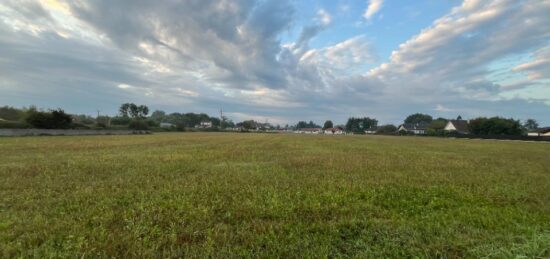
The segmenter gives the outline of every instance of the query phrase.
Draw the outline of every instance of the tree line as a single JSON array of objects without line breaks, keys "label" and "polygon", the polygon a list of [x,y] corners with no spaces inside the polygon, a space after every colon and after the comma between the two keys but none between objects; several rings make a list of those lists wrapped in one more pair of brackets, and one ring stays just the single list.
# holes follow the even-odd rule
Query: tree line
[{"label": "tree line", "polygon": [[[213,128],[223,129],[228,128],[236,128],[244,130],[273,130],[277,129],[296,130],[308,128],[319,128],[326,129],[338,127],[347,132],[357,134],[363,134],[368,131],[380,134],[399,134],[397,126],[392,124],[378,125],[378,120],[371,117],[350,117],[344,125],[336,125],[330,120],[326,120],[322,127],[313,121],[300,121],[294,125],[276,126],[251,120],[235,123],[227,117],[217,118],[204,113],[167,113],[160,110],[156,110],[150,114],[149,106],[130,103],[124,103],[119,108],[118,114],[114,116],[100,116],[94,117],[87,115],[71,115],[60,109],[41,110],[33,106],[21,109],[7,106],[0,107],[0,128],[32,128],[55,129],[120,128],[126,128],[140,130],[146,130],[152,127],[158,127],[162,124],[169,124],[171,129],[180,131],[193,128],[203,122],[210,122]],[[522,123],[518,120],[499,117],[479,117],[468,121],[470,134],[479,135],[522,135],[529,131],[537,130],[540,126],[535,119],[529,119]],[[430,114],[415,113],[408,116],[403,120],[403,124],[423,125],[427,130],[427,135],[443,135],[448,134],[444,129],[449,119],[439,117],[434,119]],[[458,116],[456,120],[462,120],[462,116]]]}]

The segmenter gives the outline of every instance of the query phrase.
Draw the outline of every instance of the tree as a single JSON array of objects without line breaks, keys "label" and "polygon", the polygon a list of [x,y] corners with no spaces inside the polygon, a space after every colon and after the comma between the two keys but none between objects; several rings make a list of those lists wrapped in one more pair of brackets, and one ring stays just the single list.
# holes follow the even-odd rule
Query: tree
[{"label": "tree", "polygon": [[221,128],[233,128],[235,127],[235,123],[231,120],[224,116],[222,121],[221,124]]},{"label": "tree", "polygon": [[379,126],[376,132],[378,134],[393,134],[397,132],[397,128],[396,126],[391,124],[387,124],[388,125]]},{"label": "tree", "polygon": [[428,128],[434,130],[438,131],[439,130],[443,130],[447,124],[448,120],[443,118],[437,118],[437,119],[432,121],[429,125]]},{"label": "tree", "polygon": [[143,118],[144,118],[148,115],[149,111],[149,108],[148,107],[144,105],[139,105],[137,109],[138,113],[138,117]]},{"label": "tree", "polygon": [[129,106],[129,113],[130,117],[135,118],[137,118],[139,115],[139,108],[136,104],[132,103],[130,103]]},{"label": "tree", "polygon": [[426,114],[416,113],[411,115],[410,115],[405,119],[404,123],[412,124],[427,123],[431,123],[433,119],[432,116]]},{"label": "tree", "polygon": [[124,105],[123,103],[119,109],[120,116],[125,117],[129,117],[129,113],[130,105],[132,104],[128,103],[124,103]]},{"label": "tree", "polygon": [[242,127],[247,130],[254,129],[256,128],[257,123],[253,120],[245,120],[247,121],[243,121],[241,124]]},{"label": "tree", "polygon": [[155,110],[151,115],[151,119],[158,123],[164,122],[164,121],[166,117],[166,113],[164,111],[160,110]]},{"label": "tree", "polygon": [[28,114],[27,119],[26,117],[26,122],[36,128],[45,129],[67,129],[71,127],[72,121],[72,117],[68,114],[65,113],[62,109],[52,110],[48,112],[38,111],[34,109],[31,109]]},{"label": "tree", "polygon": [[360,118],[351,117],[348,120],[345,127],[347,131],[355,133],[359,133],[362,134],[368,129],[374,128],[378,125],[378,121],[376,119],[368,117]]},{"label": "tree", "polygon": [[318,125],[312,121],[307,122],[303,121],[299,121],[297,125],[296,124],[296,129],[311,128],[320,128],[322,127]]},{"label": "tree", "polygon": [[123,103],[119,109],[119,113],[121,117],[126,118],[130,117],[134,119],[139,118],[143,119],[147,116],[149,112],[149,108],[147,106],[143,105],[139,105],[139,106],[133,103]]},{"label": "tree", "polygon": [[324,124],[323,129],[333,128],[333,122],[331,120],[327,120]]},{"label": "tree", "polygon": [[460,115],[459,115],[456,120],[462,120],[462,116]]},{"label": "tree", "polygon": [[0,119],[2,119],[12,121],[19,121],[23,119],[24,119],[25,113],[23,110],[12,107],[6,106],[2,107],[0,107]]},{"label": "tree", "polygon": [[481,117],[471,120],[469,124],[471,134],[484,135],[520,135],[523,133],[522,126],[519,121],[511,119],[507,119],[498,117],[494,117],[490,118]]},{"label": "tree", "polygon": [[102,128],[106,128],[110,127],[111,122],[111,118],[110,118],[107,116],[98,116],[96,119],[96,124],[97,126]]},{"label": "tree", "polygon": [[538,129],[539,125],[537,121],[533,119],[528,119],[524,122],[523,126],[526,130],[530,131],[534,131]]}]

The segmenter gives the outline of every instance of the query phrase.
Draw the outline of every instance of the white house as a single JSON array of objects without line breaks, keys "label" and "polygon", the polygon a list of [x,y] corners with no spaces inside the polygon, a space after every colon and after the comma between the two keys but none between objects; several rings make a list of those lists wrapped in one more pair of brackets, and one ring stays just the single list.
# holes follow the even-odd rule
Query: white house
[{"label": "white house", "polygon": [[294,132],[296,133],[305,134],[319,134],[323,132],[322,128],[304,128],[300,129],[298,129]]},{"label": "white house", "polygon": [[365,129],[365,134],[375,134],[377,133],[378,127],[372,127],[370,128],[366,130]]},{"label": "white house", "polygon": [[528,133],[528,136],[537,137],[550,137],[550,127],[546,127],[544,128],[538,129],[537,131],[531,132]]},{"label": "white house", "polygon": [[417,123],[415,124],[407,123],[399,126],[398,129],[399,132],[403,131],[406,132],[410,132],[416,135],[420,135],[425,134],[427,133],[428,125],[428,123]]},{"label": "white house", "polygon": [[345,134],[345,133],[343,129],[339,127],[334,127],[336,128],[328,128],[323,131],[325,133],[323,134],[332,135],[340,135]]},{"label": "white house", "polygon": [[449,120],[444,129],[446,131],[455,131],[461,134],[468,134],[469,132],[469,130],[468,121],[464,120]]},{"label": "white house", "polygon": [[212,122],[208,121],[202,121],[200,124],[195,126],[195,128],[212,128],[213,126]]}]

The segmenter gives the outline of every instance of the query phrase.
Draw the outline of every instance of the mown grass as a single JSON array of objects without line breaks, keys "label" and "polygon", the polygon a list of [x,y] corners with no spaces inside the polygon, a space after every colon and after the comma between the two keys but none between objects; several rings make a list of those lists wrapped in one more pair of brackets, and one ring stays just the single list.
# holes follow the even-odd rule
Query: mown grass
[{"label": "mown grass", "polygon": [[160,134],[141,136],[41,137],[0,138],[0,257],[290,257],[461,257],[550,257],[550,144],[532,143],[402,137],[273,135],[251,134],[194,133],[190,134]]}]

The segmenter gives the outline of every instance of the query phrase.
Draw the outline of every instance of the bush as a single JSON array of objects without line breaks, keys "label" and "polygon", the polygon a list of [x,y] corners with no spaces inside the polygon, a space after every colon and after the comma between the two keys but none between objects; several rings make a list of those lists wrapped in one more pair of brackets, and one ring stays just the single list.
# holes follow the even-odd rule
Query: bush
[{"label": "bush", "polygon": [[5,120],[12,121],[18,121],[23,120],[25,114],[24,110],[19,109],[12,107],[6,106],[2,106],[4,107],[0,107],[0,118]]},{"label": "bush", "polygon": [[111,124],[114,125],[129,125],[132,121],[132,119],[128,117],[124,117],[118,116],[117,117],[113,117],[111,120]]},{"label": "bush", "polygon": [[518,136],[523,134],[522,126],[520,122],[516,120],[497,117],[487,118],[481,117],[470,121],[469,125],[471,133],[475,135],[513,135]]},{"label": "bush", "polygon": [[73,129],[91,129],[91,127],[82,123],[73,123],[70,128]]},{"label": "bush", "polygon": [[161,124],[156,122],[156,121],[149,119],[147,119],[146,122],[149,127],[159,127],[160,125]]},{"label": "bush", "polygon": [[36,128],[43,129],[66,129],[70,128],[72,123],[72,119],[70,115],[65,113],[63,110],[59,109],[57,110],[50,110],[49,112],[45,112],[33,110],[30,110],[26,119],[26,122]]},{"label": "bush", "polygon": [[9,129],[21,129],[28,128],[31,126],[28,124],[23,122],[15,121],[10,121],[0,120],[0,128]]},{"label": "bush", "polygon": [[393,125],[389,124],[388,125],[384,125],[377,128],[376,134],[396,134],[397,132],[397,127]]},{"label": "bush", "polygon": [[130,122],[128,126],[130,129],[137,130],[147,130],[149,129],[149,125],[147,121],[140,119],[135,119]]},{"label": "bush", "polygon": [[104,129],[110,127],[111,122],[111,118],[110,118],[107,116],[98,116],[96,120],[96,126]]}]

